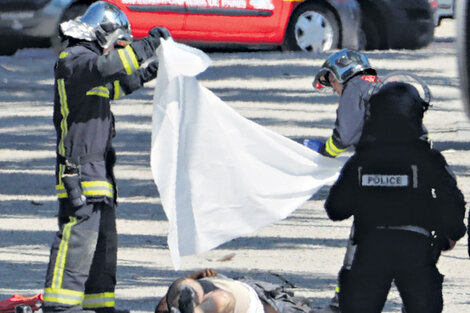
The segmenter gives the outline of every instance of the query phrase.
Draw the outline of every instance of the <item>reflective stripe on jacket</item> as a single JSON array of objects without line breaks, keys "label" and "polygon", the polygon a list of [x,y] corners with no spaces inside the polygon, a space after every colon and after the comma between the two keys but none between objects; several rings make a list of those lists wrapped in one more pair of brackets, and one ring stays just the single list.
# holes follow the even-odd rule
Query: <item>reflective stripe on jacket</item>
[{"label": "reflective stripe on jacket", "polygon": [[113,198],[115,194],[112,170],[113,164],[105,160],[106,153],[112,148],[111,140],[114,135],[114,120],[110,106],[110,100],[117,99],[143,86],[145,69],[139,69],[140,65],[138,61],[143,58],[138,58],[131,46],[111,51],[106,55],[102,55],[102,50],[94,42],[79,42],[61,52],[55,66],[55,92],[53,120],[57,135],[57,150],[58,158],[56,166],[56,186],[58,197],[63,198],[67,197],[61,179],[66,166],[59,159],[75,160],[90,154],[103,154],[103,160],[95,160],[81,166],[81,180],[84,194],[89,197],[106,197]]},{"label": "reflective stripe on jacket", "polygon": [[366,97],[367,99],[367,93],[376,79],[376,76],[370,75],[359,75],[350,79],[344,86],[338,107],[335,125],[332,136],[325,142],[325,154],[329,156],[336,157],[345,151],[352,145],[356,145],[359,141],[366,116],[367,108]]}]

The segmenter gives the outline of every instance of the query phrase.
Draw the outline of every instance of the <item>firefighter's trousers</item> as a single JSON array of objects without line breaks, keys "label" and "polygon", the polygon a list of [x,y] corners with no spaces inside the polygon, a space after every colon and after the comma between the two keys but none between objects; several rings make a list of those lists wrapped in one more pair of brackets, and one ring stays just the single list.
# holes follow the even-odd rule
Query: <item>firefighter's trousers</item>
[{"label": "firefighter's trousers", "polygon": [[68,199],[64,199],[60,201],[59,216],[59,230],[56,234],[51,248],[50,259],[46,277],[44,297],[44,312],[71,312],[83,309],[88,310],[94,310],[98,312],[113,312],[115,303],[114,292],[116,281],[117,249],[116,216],[114,207],[101,202],[88,204],[78,209],[73,208]]}]

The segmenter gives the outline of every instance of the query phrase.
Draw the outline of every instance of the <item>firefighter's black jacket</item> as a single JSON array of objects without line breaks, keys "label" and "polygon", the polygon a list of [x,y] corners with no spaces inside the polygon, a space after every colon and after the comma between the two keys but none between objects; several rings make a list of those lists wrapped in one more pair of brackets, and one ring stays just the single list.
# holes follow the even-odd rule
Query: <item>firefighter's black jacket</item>
[{"label": "firefighter's black jacket", "polygon": [[59,199],[67,197],[61,178],[65,169],[65,159],[71,163],[80,165],[80,170],[83,193],[92,201],[100,201],[113,199],[115,195],[115,186],[112,171],[114,160],[114,153],[111,142],[114,132],[114,119],[110,106],[110,101],[128,94],[143,86],[143,83],[155,77],[155,73],[151,72],[146,68],[140,68],[140,64],[151,55],[142,53],[144,42],[134,48],[130,45],[125,48],[116,49],[104,56],[101,49],[95,42],[78,41],[71,44],[61,52],[55,66],[55,91],[53,120],[57,135],[56,189]]},{"label": "firefighter's black jacket", "polygon": [[424,228],[429,231],[434,231],[455,241],[464,236],[466,228],[463,221],[465,213],[465,202],[462,194],[457,185],[455,178],[441,153],[431,148],[429,142],[419,139],[422,134],[422,111],[417,113],[412,110],[396,113],[397,109],[406,108],[407,101],[413,104],[414,99],[409,99],[399,94],[400,89],[392,90],[394,95],[371,100],[371,109],[382,112],[375,114],[372,110],[370,119],[365,126],[363,135],[355,153],[344,166],[338,179],[331,189],[325,205],[328,216],[334,220],[342,220],[353,216],[356,228],[356,239],[360,241],[361,237],[380,226],[400,226],[411,225]]}]

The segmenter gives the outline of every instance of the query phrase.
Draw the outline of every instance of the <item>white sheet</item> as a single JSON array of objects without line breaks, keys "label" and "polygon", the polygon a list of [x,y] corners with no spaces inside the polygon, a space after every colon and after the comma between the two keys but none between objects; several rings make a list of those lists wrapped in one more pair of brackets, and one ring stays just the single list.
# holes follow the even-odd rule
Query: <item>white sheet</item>
[{"label": "white sheet", "polygon": [[226,104],[209,90],[199,84],[195,76],[207,69],[211,62],[210,58],[201,51],[169,40],[163,40],[157,52],[160,66],[155,90],[151,154],[151,168],[169,224],[168,244],[175,269],[181,268],[180,256],[196,254],[210,250],[234,238],[254,232],[262,227],[285,218],[313,195],[321,186],[334,180],[342,164],[339,160],[326,158],[293,141],[243,117]]}]

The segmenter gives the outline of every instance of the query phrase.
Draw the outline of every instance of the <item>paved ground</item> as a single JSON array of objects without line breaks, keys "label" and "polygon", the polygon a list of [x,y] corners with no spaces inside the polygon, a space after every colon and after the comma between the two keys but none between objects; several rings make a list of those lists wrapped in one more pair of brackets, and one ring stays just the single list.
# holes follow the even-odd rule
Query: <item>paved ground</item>
[{"label": "paved ground", "polygon": [[[319,310],[326,306],[335,286],[336,276],[341,264],[351,221],[336,223],[329,221],[323,210],[323,203],[328,191],[327,186],[291,216],[252,235],[234,240],[206,254],[183,259],[183,270],[180,274],[173,270],[166,243],[167,222],[149,168],[149,159],[153,84],[149,85],[130,97],[114,105],[118,133],[115,142],[118,153],[117,175],[120,187],[121,203],[118,209],[119,253],[117,297],[119,306],[129,308],[136,312],[151,312],[170,281],[185,273],[205,267],[212,267],[230,276],[248,275],[274,282],[281,282],[272,273],[280,274],[296,285],[296,294],[311,297]],[[21,50],[14,57],[0,57],[0,299],[18,293],[29,295],[41,292],[53,233],[57,230],[56,219],[57,203],[55,198],[53,173],[55,138],[51,120],[53,91],[52,72],[54,57],[50,50]],[[329,136],[334,122],[337,99],[334,95],[314,94],[311,87],[312,77],[327,55],[323,54],[314,56],[302,53],[270,52],[211,53],[214,64],[199,80],[244,116],[299,142],[306,137],[324,139]],[[470,124],[463,112],[459,93],[455,52],[455,34],[453,22],[446,22],[437,29],[436,41],[428,47],[417,51],[375,51],[368,53],[372,63],[382,75],[394,70],[408,70],[420,75],[431,87],[435,101],[425,120],[437,148],[442,150],[458,177],[458,182],[466,197],[470,200]],[[446,278],[444,287],[445,313],[470,312],[470,261],[466,253],[466,236],[455,249],[441,258],[439,266]],[[384,312],[399,312],[401,302],[396,291],[392,290]]]}]

